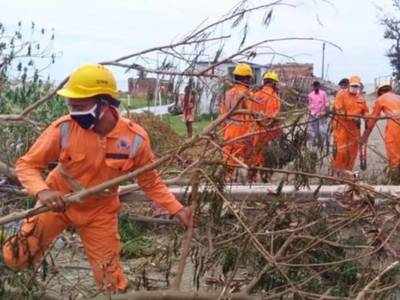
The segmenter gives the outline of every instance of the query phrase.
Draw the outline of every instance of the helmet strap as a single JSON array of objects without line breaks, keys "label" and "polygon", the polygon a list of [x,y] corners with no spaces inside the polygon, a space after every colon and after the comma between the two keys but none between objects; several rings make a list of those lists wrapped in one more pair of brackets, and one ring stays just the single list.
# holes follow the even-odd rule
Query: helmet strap
[{"label": "helmet strap", "polygon": [[104,114],[103,108],[106,106],[108,106],[108,102],[107,101],[103,99],[99,99],[96,104],[95,115],[95,119],[96,119],[95,124],[96,126]]}]

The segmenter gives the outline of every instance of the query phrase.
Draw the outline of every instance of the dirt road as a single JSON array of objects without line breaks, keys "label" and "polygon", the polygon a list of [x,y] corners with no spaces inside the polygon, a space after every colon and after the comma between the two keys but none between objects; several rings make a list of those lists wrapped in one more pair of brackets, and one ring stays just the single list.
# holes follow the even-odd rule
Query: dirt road
[{"label": "dirt road", "polygon": [[[368,182],[377,184],[385,182],[385,175],[383,171],[387,165],[386,155],[384,141],[384,135],[386,122],[387,121],[383,120],[378,121],[376,126],[371,134],[368,144],[367,153],[367,170],[360,173],[363,179]],[[373,103],[376,98],[374,94],[370,94],[365,96],[366,98],[369,109],[372,111]],[[356,165],[359,166],[359,164]]]}]

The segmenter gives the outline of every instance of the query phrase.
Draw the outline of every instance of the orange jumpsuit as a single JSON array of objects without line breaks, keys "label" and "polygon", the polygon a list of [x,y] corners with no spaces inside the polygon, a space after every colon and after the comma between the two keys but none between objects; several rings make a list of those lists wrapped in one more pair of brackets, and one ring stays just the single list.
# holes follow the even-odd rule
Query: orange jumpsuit
[{"label": "orange jumpsuit", "polygon": [[[270,86],[265,85],[261,90],[257,91],[254,95],[255,101],[251,102],[250,106],[252,111],[256,112],[260,114],[266,118],[275,118],[280,111],[281,105],[281,101],[278,95],[274,89]],[[253,137],[253,146],[254,144],[252,159],[252,165],[259,166],[264,166],[264,160],[263,149],[268,142],[276,138],[280,135],[281,131],[278,127],[275,129],[271,127],[267,128],[261,124],[254,123],[253,128],[254,132],[266,131],[265,133],[259,134]]]},{"label": "orange jumpsuit", "polygon": [[[144,129],[131,121],[122,117],[115,111],[118,121],[113,130],[103,138],[91,130],[84,130],[68,116],[64,116],[51,124],[37,140],[27,153],[16,162],[16,173],[21,183],[31,195],[37,195],[41,190],[52,189],[67,194],[72,192],[71,177],[83,187],[91,187],[145,165],[154,160],[148,136]],[[4,261],[10,267],[18,270],[40,261],[44,253],[54,239],[69,226],[75,228],[80,236],[87,256],[92,268],[99,289],[113,292],[126,289],[127,281],[119,260],[120,238],[118,232],[118,215],[120,203],[116,187],[104,194],[85,198],[79,203],[71,203],[64,212],[48,212],[26,219],[17,235],[9,238],[3,246]],[[161,180],[157,172],[153,170],[142,174],[136,179],[148,197],[165,208],[172,214],[177,213],[182,207]],[[50,172],[44,181],[41,171],[52,161],[58,161],[64,171],[57,167]],[[64,176],[67,172],[69,180]]]},{"label": "orange jumpsuit", "polygon": [[[368,112],[368,108],[364,99],[359,95],[354,95],[345,90],[337,95],[334,101],[334,112],[340,114],[335,116],[333,123],[334,150],[332,168],[337,171],[347,170],[352,171],[356,160],[360,144],[361,133],[360,130],[361,119],[359,117],[365,116]],[[348,116],[343,116],[344,114]]]},{"label": "orange jumpsuit", "polygon": [[[237,162],[230,157],[233,156],[246,163],[247,163],[250,158],[250,152],[252,147],[251,138],[247,138],[228,144],[223,147],[224,155],[224,160],[228,166],[238,166]],[[223,134],[225,143],[242,136],[248,134],[250,130],[250,120],[249,116],[243,115],[235,115],[230,117],[226,122]],[[243,93],[249,93],[249,88],[242,84],[236,84],[226,92],[220,106],[220,113],[223,114],[229,112],[234,106],[240,98]],[[249,102],[251,100],[244,99],[238,107],[237,109],[247,109],[250,107]]]},{"label": "orange jumpsuit", "polygon": [[[385,132],[385,145],[390,168],[391,167],[400,167],[400,96],[395,94],[391,92],[388,92],[379,97],[375,102],[370,117],[379,118],[381,113],[382,112],[391,119],[387,120]],[[372,129],[377,121],[376,119],[369,119],[367,124],[368,128]]]}]

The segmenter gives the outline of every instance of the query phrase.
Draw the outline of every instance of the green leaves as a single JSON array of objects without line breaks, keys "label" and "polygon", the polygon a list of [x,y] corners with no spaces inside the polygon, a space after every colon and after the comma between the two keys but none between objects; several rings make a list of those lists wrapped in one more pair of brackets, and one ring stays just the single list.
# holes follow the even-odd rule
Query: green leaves
[{"label": "green leaves", "polygon": [[122,215],[119,219],[119,233],[121,238],[122,246],[122,253],[124,257],[129,258],[133,258],[142,256],[146,254],[152,245],[152,240],[145,236],[145,230],[139,227],[136,223],[129,219],[129,215]]}]

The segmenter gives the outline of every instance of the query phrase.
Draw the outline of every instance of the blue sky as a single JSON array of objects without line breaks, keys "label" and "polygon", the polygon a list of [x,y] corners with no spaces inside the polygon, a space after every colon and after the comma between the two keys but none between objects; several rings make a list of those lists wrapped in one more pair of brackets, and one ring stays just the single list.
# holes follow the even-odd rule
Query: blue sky
[{"label": "blue sky", "polygon": [[[99,0],[95,1],[59,0],[0,0],[1,21],[7,26],[15,26],[19,20],[27,24],[34,21],[39,27],[54,28],[56,37],[53,48],[60,53],[55,64],[48,70],[50,77],[58,81],[65,77],[71,70],[82,63],[109,60],[139,50],[167,43],[193,28],[206,18],[213,20],[231,8],[237,2],[230,0],[199,0],[195,1],[173,0]],[[383,6],[386,10],[390,10],[390,0],[336,0],[332,6],[325,1],[316,0],[288,1],[297,5],[296,9],[292,8],[282,7],[275,11],[271,26],[266,30],[260,23],[260,16],[256,16],[251,23],[249,42],[270,38],[296,36],[321,38],[329,40],[343,47],[343,53],[328,45],[326,60],[328,66],[328,78],[335,81],[352,74],[359,74],[366,83],[371,83],[375,77],[390,74],[391,70],[387,60],[384,55],[388,45],[382,38],[383,28],[379,25],[377,5]],[[316,75],[320,75],[321,63],[321,43],[296,41],[271,45],[274,49],[293,57],[299,62],[314,62]],[[121,89],[126,89],[126,78],[133,74],[126,74],[120,70],[116,70]],[[268,63],[272,57],[264,57],[256,62]],[[275,62],[283,62],[287,59],[275,58]]]}]

